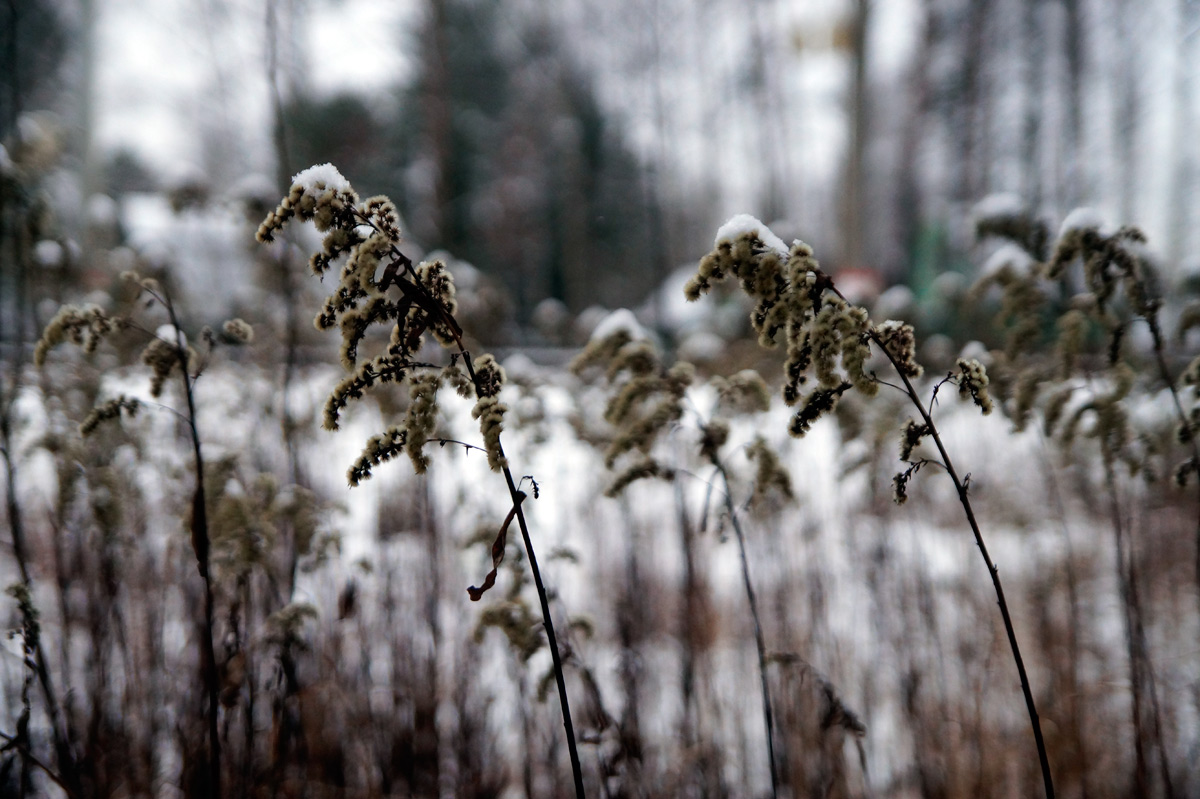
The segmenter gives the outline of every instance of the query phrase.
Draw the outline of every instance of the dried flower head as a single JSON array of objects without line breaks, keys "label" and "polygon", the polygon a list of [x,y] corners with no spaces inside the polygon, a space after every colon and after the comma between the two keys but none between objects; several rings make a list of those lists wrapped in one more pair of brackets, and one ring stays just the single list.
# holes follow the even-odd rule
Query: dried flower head
[{"label": "dried flower head", "polygon": [[902,373],[911,378],[920,377],[923,373],[923,368],[915,361],[916,345],[916,338],[914,330],[911,325],[899,321],[889,320],[877,326],[875,332],[895,365]]},{"label": "dried flower head", "polygon": [[[801,405],[789,428],[795,436],[803,436],[820,416],[834,408],[840,395],[853,387],[870,396],[878,391],[878,381],[865,370],[873,337],[877,337],[866,311],[845,301],[819,266],[809,245],[796,240],[788,249],[761,222],[745,215],[732,219],[719,231],[714,249],[702,259],[696,275],[684,290],[688,300],[695,300],[724,278],[735,277],[756,305],[750,320],[763,346],[775,346],[782,334],[787,345],[782,394],[787,405]],[[810,371],[815,374],[817,386],[806,398],[802,392]],[[901,361],[911,372],[919,370],[910,354]],[[903,341],[896,341],[897,353],[905,355]],[[894,337],[900,333],[887,328]]]},{"label": "dried flower head", "polygon": [[618,497],[629,485],[639,480],[656,478],[667,480],[673,479],[675,475],[674,470],[664,466],[655,459],[650,457],[645,457],[629,465],[615,477],[613,481],[605,490],[604,495],[610,498]]},{"label": "dried flower head", "polygon": [[919,446],[924,437],[928,436],[932,432],[928,424],[920,423],[910,418],[902,429],[900,439],[900,449],[899,460],[904,461],[910,461],[914,450]]},{"label": "dried flower head", "polygon": [[328,163],[307,168],[294,176],[289,194],[274,211],[269,214],[257,232],[257,240],[265,243],[273,240],[274,233],[282,229],[293,216],[299,216],[300,220],[312,221],[320,232],[332,230],[353,231],[353,210],[359,199],[348,182],[335,167]]},{"label": "dried flower head", "polygon": [[121,395],[115,399],[95,406],[79,427],[80,434],[85,437],[95,431],[103,422],[118,418],[123,410],[130,417],[136,416],[142,405],[139,400]]},{"label": "dried flower head", "polygon": [[234,318],[225,322],[222,327],[222,331],[228,343],[239,344],[248,344],[252,342],[254,337],[253,327],[242,319],[238,318]]},{"label": "dried flower head", "polygon": [[[437,393],[447,383],[460,395],[477,399],[473,413],[479,421],[491,467],[499,470],[505,463],[499,441],[506,407],[497,399],[504,373],[491,355],[482,357],[462,371],[462,331],[454,317],[457,307],[455,285],[444,262],[435,260],[415,265],[400,251],[401,235],[398,210],[385,196],[372,197],[360,202],[349,182],[329,163],[309,168],[296,175],[288,195],[260,226],[258,240],[268,242],[293,217],[312,221],[326,237],[309,264],[321,276],[340,260],[339,281],[313,322],[319,330],[339,329],[342,337],[341,361],[350,374],[338,383],[325,402],[324,427],[333,430],[339,426],[342,410],[373,387],[392,383],[409,385],[409,401],[405,421],[368,441],[363,453],[348,472],[352,486],[369,477],[373,467],[404,450],[419,474],[429,467],[426,445],[436,434],[438,412]],[[441,346],[458,349],[444,368],[417,359],[428,332]],[[359,351],[369,331],[377,324],[391,324],[391,332],[383,351],[360,361]]]},{"label": "dried flower head", "polygon": [[394,424],[381,433],[369,438],[361,455],[351,467],[347,475],[348,483],[352,488],[371,476],[373,467],[377,466],[396,457],[404,451],[407,437],[407,430],[402,426]]},{"label": "dried flower head", "polygon": [[758,512],[795,499],[790,474],[780,460],[778,455],[762,436],[757,436],[746,449],[746,457],[756,464],[753,493],[750,502],[750,507]]},{"label": "dried flower head", "polygon": [[64,305],[48,323],[35,347],[34,354],[34,363],[40,367],[44,365],[45,359],[50,350],[67,340],[81,347],[87,353],[93,353],[100,341],[120,326],[121,322],[108,316],[99,306],[91,305],[82,307],[71,305]]},{"label": "dried flower head", "polygon": [[442,385],[442,376],[435,371],[413,376],[409,386],[410,400],[404,423],[404,427],[407,434],[404,446],[417,474],[423,474],[428,468],[430,460],[423,450],[429,439],[436,435],[438,407],[437,394]]},{"label": "dried flower head", "polygon": [[993,403],[987,388],[990,381],[985,368],[977,359],[960,359],[956,362],[959,373],[957,380],[960,396],[964,398],[969,397],[981,410],[984,415],[990,414],[993,409]]},{"label": "dried flower head", "polygon": [[734,414],[743,414],[764,412],[770,408],[770,392],[765,382],[758,372],[752,369],[747,369],[738,372],[728,378],[716,377],[711,381],[718,394],[718,410]]}]

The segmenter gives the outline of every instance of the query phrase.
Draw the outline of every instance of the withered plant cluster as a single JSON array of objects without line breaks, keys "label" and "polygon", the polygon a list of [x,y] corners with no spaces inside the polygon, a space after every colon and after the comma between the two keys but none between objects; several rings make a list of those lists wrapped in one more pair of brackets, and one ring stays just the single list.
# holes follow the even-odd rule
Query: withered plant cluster
[{"label": "withered plant cluster", "polygon": [[[312,222],[323,238],[309,266],[333,285],[316,310],[316,330],[340,332],[334,347],[254,319],[204,320],[161,269],[122,249],[89,254],[113,274],[132,269],[111,291],[5,329],[0,401],[10,636],[0,671],[0,795],[88,797],[691,796],[1188,796],[1198,788],[1194,646],[1200,591],[1197,311],[1157,277],[1141,235],[1075,213],[1057,235],[1028,213],[981,219],[982,240],[997,248],[971,295],[972,307],[996,320],[978,345],[932,369],[921,326],[873,316],[847,298],[804,243],[783,244],[758,220],[739,216],[722,228],[687,289],[688,299],[746,304],[752,332],[780,372],[672,361],[657,336],[623,313],[606,321],[564,373],[476,352],[447,259],[409,259],[396,210],[385,197],[362,199],[331,165],[304,170],[258,229],[257,255],[268,271],[295,261],[298,221]],[[34,180],[5,173],[3,256],[31,292],[34,243],[52,234],[30,202]],[[346,435],[367,438],[359,456],[337,464],[327,454]],[[302,400],[310,385],[326,398],[310,407]]]}]

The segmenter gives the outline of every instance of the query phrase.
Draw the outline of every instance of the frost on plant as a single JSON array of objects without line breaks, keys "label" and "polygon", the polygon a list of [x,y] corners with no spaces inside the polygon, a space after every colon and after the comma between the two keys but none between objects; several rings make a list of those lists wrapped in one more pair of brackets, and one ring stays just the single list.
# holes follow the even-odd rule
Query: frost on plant
[{"label": "frost on plant", "polygon": [[627,327],[620,327],[601,337],[595,337],[571,364],[571,370],[577,374],[596,368],[603,368],[607,381],[616,388],[606,405],[604,416],[615,432],[605,451],[605,464],[611,470],[626,453],[639,453],[640,457],[620,472],[606,491],[607,495],[614,496],[635,480],[656,477],[669,477],[674,473],[651,456],[651,449],[659,436],[682,417],[686,391],[695,378],[692,364],[681,362],[667,368],[649,341],[635,337]]},{"label": "frost on plant", "polygon": [[872,341],[884,348],[897,369],[910,378],[923,372],[915,360],[915,336],[910,326],[893,320],[874,327],[865,310],[846,301],[820,267],[810,246],[797,240],[788,248],[759,221],[744,215],[735,218],[720,229],[713,250],[701,260],[697,272],[684,289],[688,300],[695,300],[712,289],[716,283],[731,277],[738,280],[744,292],[756,303],[749,317],[763,347],[776,347],[782,343],[786,350],[782,396],[787,405],[798,407],[788,428],[795,437],[804,436],[818,419],[835,408],[840,398],[852,388],[872,397],[880,385],[867,366]]},{"label": "frost on plant", "polygon": [[[1159,315],[1163,302],[1158,276],[1144,250],[1145,236],[1137,228],[1106,229],[1102,219],[1091,209],[1075,209],[1063,221],[1055,241],[1047,233],[1037,238],[1041,245],[1033,248],[1028,237],[1015,235],[1016,228],[980,219],[978,234],[1004,239],[995,253],[1012,252],[1011,260],[1022,262],[1021,269],[987,270],[973,291],[978,300],[992,284],[1003,288],[998,322],[1008,330],[1008,347],[999,355],[1000,396],[1017,429],[1023,428],[1036,410],[1040,410],[1045,431],[1069,449],[1080,435],[1098,441],[1105,462],[1122,461],[1134,472],[1147,470],[1150,447],[1131,427],[1128,403],[1137,379],[1134,366],[1140,355],[1127,347],[1130,330],[1141,324],[1148,328],[1159,380],[1178,397],[1177,390],[1188,382],[1188,368],[1175,378],[1167,371],[1166,338]],[[960,388],[978,402],[986,398],[986,386],[960,360]],[[1194,445],[1194,426],[1180,401],[1176,404],[1179,442]],[[1175,339],[1181,343],[1200,315],[1191,305],[1179,314]],[[1176,475],[1186,477],[1195,455],[1176,468]],[[1018,227],[1047,229],[1045,223],[1029,218]]]},{"label": "frost on plant", "polygon": [[[336,385],[325,402],[323,420],[326,429],[337,430],[342,412],[352,400],[362,399],[368,389],[387,384],[407,385],[409,401],[404,421],[371,438],[347,475],[352,487],[370,476],[373,468],[403,452],[420,474],[429,467],[426,445],[438,437],[438,392],[448,383],[459,395],[477,400],[472,414],[479,422],[490,468],[499,471],[505,463],[499,440],[507,407],[498,399],[504,372],[489,354],[472,363],[462,348],[462,331],[454,317],[457,307],[454,279],[444,263],[436,260],[415,265],[400,251],[401,235],[396,207],[385,197],[373,197],[361,202],[348,181],[329,163],[298,172],[287,197],[262,223],[257,234],[259,241],[269,243],[293,217],[312,222],[325,236],[320,250],[309,259],[312,271],[320,277],[340,262],[338,283],[313,322],[319,330],[339,329],[342,335],[340,359],[349,374]],[[418,360],[427,334],[443,347],[457,349],[444,367]],[[371,357],[361,358],[359,351],[374,325],[391,325],[390,335]]]}]

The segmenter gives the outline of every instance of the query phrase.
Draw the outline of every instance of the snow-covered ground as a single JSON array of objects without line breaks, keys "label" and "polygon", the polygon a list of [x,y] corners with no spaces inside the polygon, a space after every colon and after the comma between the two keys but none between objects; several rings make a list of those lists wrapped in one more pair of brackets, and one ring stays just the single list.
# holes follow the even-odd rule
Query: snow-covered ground
[{"label": "snow-covered ground", "polygon": [[[793,478],[796,503],[765,517],[745,516],[751,571],[762,604],[768,650],[796,653],[827,677],[868,728],[865,743],[872,783],[878,787],[904,780],[913,755],[903,689],[913,663],[938,671],[940,697],[951,715],[973,707],[1014,742],[1028,734],[1015,673],[1000,628],[990,581],[947,479],[930,468],[917,475],[910,503],[898,509],[886,499],[897,434],[891,421],[879,463],[846,475],[847,464],[870,450],[869,440],[846,442],[830,418],[799,442],[786,437],[788,411],[778,400],[768,413],[734,422],[726,454],[739,504],[749,495],[752,468],[739,452],[757,434],[779,451]],[[731,753],[739,739],[748,746],[746,757],[729,756],[727,780],[760,793],[767,785],[753,646],[736,544],[719,511],[719,490],[694,450],[695,419],[685,418],[659,453],[680,468],[680,491],[658,480],[636,483],[618,500],[601,496],[610,478],[599,450],[578,436],[579,419],[596,431],[602,392],[565,373],[513,361],[520,382],[504,390],[511,409],[505,445],[516,475],[536,478],[540,496],[525,503],[532,534],[561,621],[579,616],[593,621],[595,638],[564,632],[574,653],[595,673],[608,712],[620,717],[622,652],[614,625],[630,552],[638,564],[650,627],[636,654],[642,671],[642,729],[656,754],[670,759],[680,712],[678,592],[683,570],[679,511],[704,528],[696,534],[695,553],[713,608],[714,640],[705,657],[704,679],[715,706],[710,731]],[[508,509],[507,492],[480,452],[433,446],[434,466],[418,478],[404,459],[380,467],[371,481],[351,490],[344,474],[368,438],[385,424],[378,407],[369,402],[351,405],[340,432],[305,431],[301,461],[313,488],[331,504],[328,526],[342,535],[335,560],[300,580],[296,597],[318,608],[317,638],[336,628],[338,590],[352,577],[359,587],[364,625],[380,624],[384,564],[418,543],[430,520],[444,539],[439,616],[447,681],[484,607],[501,600],[512,575],[502,570],[498,587],[475,606],[465,594],[488,570],[487,544],[460,547],[482,529],[496,529]],[[1121,611],[1112,577],[1111,532],[1091,507],[1097,498],[1080,494],[1036,431],[1011,435],[1008,422],[947,397],[937,411],[947,445],[970,482],[984,532],[1005,584],[1037,695],[1053,706],[1039,625],[1063,616],[1060,572],[1071,561],[1086,572],[1084,629],[1092,653],[1084,666],[1108,703],[1124,703]],[[282,466],[277,369],[216,361],[197,384],[200,430],[209,461],[236,455],[248,469],[279,472]],[[147,546],[158,552],[186,552],[179,510],[187,504],[190,462],[175,415],[149,406],[137,419],[122,421],[132,444],[114,456],[136,475],[147,502]],[[1168,632],[1195,626],[1187,604],[1179,624],[1151,612],[1151,637],[1163,701],[1171,703],[1170,740],[1192,747],[1199,718],[1187,692],[1197,682],[1194,636]],[[22,507],[32,520],[53,515],[58,471],[51,456],[37,447],[45,432],[64,428],[57,401],[31,388],[19,404]],[[496,730],[516,730],[520,698],[512,689],[511,656],[498,637],[484,637],[481,689],[490,693]],[[291,412],[311,426],[340,370],[309,366],[293,389]],[[445,392],[441,427],[448,438],[478,443],[469,404]],[[145,396],[144,379],[136,372],[115,372],[103,382],[101,398],[123,393]],[[57,637],[52,586],[37,585],[49,640]],[[180,668],[191,661],[182,617],[168,631]],[[415,491],[432,499],[431,516],[395,514]],[[549,664],[544,650],[530,662],[526,678],[534,683]],[[502,744],[519,763],[525,742],[501,733]],[[694,391],[695,408],[711,408],[712,396],[703,385]],[[19,679],[19,661],[8,656],[4,670],[10,685]],[[1134,509],[1140,489],[1124,481],[1125,498]],[[1038,607],[1047,590],[1055,607]],[[872,485],[886,498],[873,506]],[[179,407],[169,389],[162,403]]]}]

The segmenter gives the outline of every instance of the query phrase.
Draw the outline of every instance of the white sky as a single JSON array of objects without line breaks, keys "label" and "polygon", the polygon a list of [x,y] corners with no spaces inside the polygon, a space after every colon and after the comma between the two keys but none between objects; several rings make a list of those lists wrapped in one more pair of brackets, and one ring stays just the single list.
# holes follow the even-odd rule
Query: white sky
[{"label": "white sky", "polygon": [[[201,159],[199,133],[207,127],[237,131],[243,151],[266,147],[269,124],[265,50],[265,4],[256,0],[164,0],[150,4],[137,0],[112,0],[98,5],[96,97],[96,138],[101,150],[132,149],[168,176],[194,169]],[[307,83],[317,93],[331,93],[344,87],[367,92],[395,82],[407,72],[400,45],[402,25],[412,17],[412,1],[380,2],[370,0],[310,3],[305,35],[301,37],[308,68]]]}]

